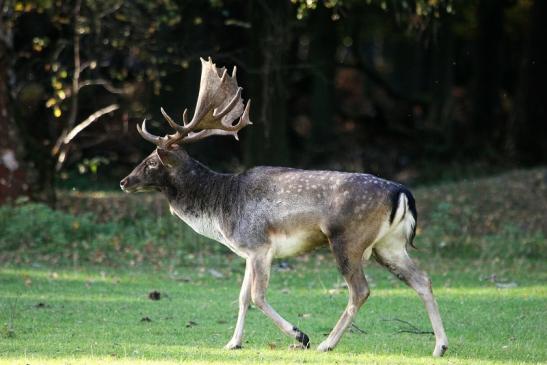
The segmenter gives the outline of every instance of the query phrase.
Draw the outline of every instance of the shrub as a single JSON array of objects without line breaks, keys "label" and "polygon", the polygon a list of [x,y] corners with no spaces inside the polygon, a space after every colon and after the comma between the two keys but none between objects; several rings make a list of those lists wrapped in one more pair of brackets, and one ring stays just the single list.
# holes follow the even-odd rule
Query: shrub
[{"label": "shrub", "polygon": [[159,265],[168,261],[175,263],[184,263],[187,256],[199,253],[205,254],[214,250],[219,250],[219,245],[207,245],[209,240],[194,233],[177,219],[169,216],[154,217],[149,214],[137,220],[123,219],[100,223],[98,217],[91,213],[75,215],[53,209],[43,204],[29,203],[21,206],[0,206],[0,261],[28,262],[46,260],[52,262],[69,262],[75,264],[87,262],[111,265],[151,263]]},{"label": "shrub", "polygon": [[507,222],[496,233],[482,234],[471,234],[469,228],[474,224],[481,224],[476,222],[477,217],[469,206],[455,206],[446,202],[442,202],[435,207],[430,214],[427,226],[417,238],[417,247],[428,247],[431,252],[442,256],[472,257],[483,259],[511,259],[520,258],[543,259],[547,258],[546,236],[538,231],[530,231]]}]

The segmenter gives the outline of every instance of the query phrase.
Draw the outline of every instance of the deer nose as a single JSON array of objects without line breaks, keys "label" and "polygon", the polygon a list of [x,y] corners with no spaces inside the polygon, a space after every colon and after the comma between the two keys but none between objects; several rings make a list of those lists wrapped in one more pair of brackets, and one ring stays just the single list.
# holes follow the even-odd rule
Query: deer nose
[{"label": "deer nose", "polygon": [[120,188],[123,190],[126,186],[128,182],[128,178],[127,177],[123,179],[120,182]]}]

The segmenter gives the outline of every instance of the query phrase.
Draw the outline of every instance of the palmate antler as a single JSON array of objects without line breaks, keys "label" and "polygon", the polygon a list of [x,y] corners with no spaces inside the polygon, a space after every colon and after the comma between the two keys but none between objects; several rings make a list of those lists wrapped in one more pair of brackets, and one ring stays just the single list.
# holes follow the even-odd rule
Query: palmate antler
[{"label": "palmate antler", "polygon": [[[194,142],[213,135],[232,135],[238,140],[237,132],[246,126],[252,124],[249,118],[250,100],[244,105],[241,95],[242,88],[237,85],[235,66],[230,77],[225,67],[217,68],[209,57],[208,62],[201,58],[202,68],[199,92],[194,115],[188,123],[187,108],[183,113],[183,125],[178,124],[161,108],[162,114],[169,124],[176,132],[162,137],[153,135],[146,130],[146,120],[143,121],[142,126],[137,125],[138,132],[144,139],[153,143],[162,148],[169,148],[174,145]],[[239,117],[239,121],[235,125],[231,124]]]}]

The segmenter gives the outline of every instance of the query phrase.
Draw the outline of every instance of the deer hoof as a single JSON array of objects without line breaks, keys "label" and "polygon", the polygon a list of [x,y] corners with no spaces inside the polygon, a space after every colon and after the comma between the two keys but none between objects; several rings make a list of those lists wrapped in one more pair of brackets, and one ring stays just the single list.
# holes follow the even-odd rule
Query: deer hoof
[{"label": "deer hoof", "polygon": [[301,343],[296,343],[288,346],[288,349],[291,350],[305,350],[309,348],[309,345],[307,346]]},{"label": "deer hoof", "polygon": [[435,357],[442,357],[448,348],[449,347],[445,344],[439,344],[441,345],[437,345],[434,350],[432,355]]},{"label": "deer hoof", "polygon": [[233,350],[240,349],[243,347],[240,344],[232,341],[229,342],[229,343],[224,346],[224,348],[228,350]]},{"label": "deer hoof", "polygon": [[321,352],[325,352],[332,351],[333,349],[333,348],[330,344],[325,341],[321,343],[320,343],[318,347],[317,346],[317,351]]}]

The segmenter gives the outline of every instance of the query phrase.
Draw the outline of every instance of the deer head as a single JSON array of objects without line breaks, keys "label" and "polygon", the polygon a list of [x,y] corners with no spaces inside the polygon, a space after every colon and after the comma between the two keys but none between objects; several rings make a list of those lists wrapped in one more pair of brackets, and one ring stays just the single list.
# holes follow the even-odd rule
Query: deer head
[{"label": "deer head", "polygon": [[[158,148],[143,161],[125,178],[120,183],[122,190],[129,192],[157,190],[164,186],[170,174],[184,164],[189,158],[181,147],[183,144],[190,143],[215,135],[232,135],[238,141],[238,131],[252,123],[249,118],[250,99],[245,106],[241,95],[242,88],[238,86],[236,78],[236,66],[229,76],[226,67],[217,68],[210,58],[206,61],[201,58],[202,68],[200,86],[194,114],[192,119],[188,122],[188,109],[183,110],[182,125],[177,123],[161,108],[162,115],[175,132],[161,137],[151,134],[146,127],[146,118],[141,125],[137,125],[138,132],[144,139],[155,144]],[[238,118],[237,124],[232,123]]]}]

